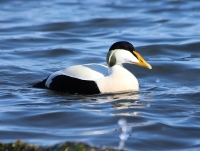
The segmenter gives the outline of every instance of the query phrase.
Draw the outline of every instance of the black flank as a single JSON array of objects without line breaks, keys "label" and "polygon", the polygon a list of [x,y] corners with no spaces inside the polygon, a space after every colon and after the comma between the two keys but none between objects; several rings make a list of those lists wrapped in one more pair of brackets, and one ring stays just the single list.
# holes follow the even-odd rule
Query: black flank
[{"label": "black flank", "polygon": [[73,93],[86,94],[99,94],[100,92],[97,85],[94,81],[84,80],[79,79],[71,77],[64,75],[59,75],[52,79],[52,82],[50,84],[50,89],[53,90],[61,92]]}]

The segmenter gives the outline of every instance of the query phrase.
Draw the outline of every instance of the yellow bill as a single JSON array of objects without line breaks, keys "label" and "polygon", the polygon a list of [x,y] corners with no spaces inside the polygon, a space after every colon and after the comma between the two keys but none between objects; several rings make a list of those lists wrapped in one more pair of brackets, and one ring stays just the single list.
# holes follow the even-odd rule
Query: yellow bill
[{"label": "yellow bill", "polygon": [[152,69],[152,66],[146,62],[138,52],[134,51],[132,52],[138,57],[136,58],[140,61],[137,63],[133,63],[135,64],[149,69]]}]

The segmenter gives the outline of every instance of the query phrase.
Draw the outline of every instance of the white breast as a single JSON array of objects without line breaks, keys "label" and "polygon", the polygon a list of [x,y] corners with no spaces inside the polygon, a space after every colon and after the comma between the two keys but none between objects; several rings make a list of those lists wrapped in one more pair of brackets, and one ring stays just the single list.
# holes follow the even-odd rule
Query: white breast
[{"label": "white breast", "polygon": [[139,86],[138,81],[134,75],[122,66],[120,65],[114,65],[110,70],[110,75],[97,80],[96,82],[102,94],[103,93],[121,92],[124,91],[137,91],[139,90]]}]

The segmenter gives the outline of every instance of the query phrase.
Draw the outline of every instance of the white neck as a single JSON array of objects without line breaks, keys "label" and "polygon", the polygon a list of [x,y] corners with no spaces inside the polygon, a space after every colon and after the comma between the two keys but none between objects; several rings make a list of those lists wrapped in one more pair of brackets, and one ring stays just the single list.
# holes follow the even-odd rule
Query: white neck
[{"label": "white neck", "polygon": [[108,67],[108,75],[111,75],[115,70],[116,72],[116,68],[124,68],[122,64],[117,64],[111,67]]}]

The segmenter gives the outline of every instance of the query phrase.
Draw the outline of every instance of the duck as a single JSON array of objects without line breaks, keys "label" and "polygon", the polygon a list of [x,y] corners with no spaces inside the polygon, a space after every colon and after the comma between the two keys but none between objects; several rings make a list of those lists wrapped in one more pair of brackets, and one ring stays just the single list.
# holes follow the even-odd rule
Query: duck
[{"label": "duck", "polygon": [[109,49],[106,57],[106,61],[107,65],[98,64],[92,63],[93,64],[74,65],[62,70],[57,71],[49,75],[47,78],[40,82],[34,84],[33,87],[38,88],[43,88],[65,93],[82,94],[90,95],[95,94],[103,94],[123,92],[132,91],[139,91],[139,84],[137,79],[130,71],[123,67],[123,64],[126,63],[137,65],[148,69],[152,69],[152,66],[145,61],[140,54],[136,51],[134,47],[130,42],[124,41],[118,41],[111,45]]}]

